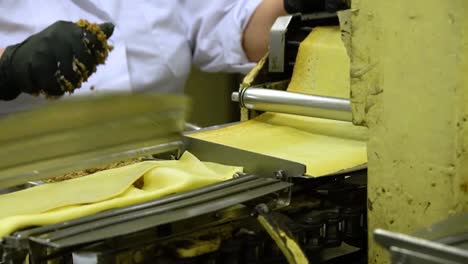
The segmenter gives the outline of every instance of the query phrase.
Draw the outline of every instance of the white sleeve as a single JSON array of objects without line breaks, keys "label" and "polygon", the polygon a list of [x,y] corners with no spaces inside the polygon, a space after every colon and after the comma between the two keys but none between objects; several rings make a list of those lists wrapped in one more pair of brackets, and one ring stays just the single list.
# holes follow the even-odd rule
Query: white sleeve
[{"label": "white sleeve", "polygon": [[247,73],[255,64],[248,61],[247,57],[242,46],[242,40],[243,32],[255,10],[262,0],[180,0],[182,19],[186,25],[188,31],[189,39],[192,49],[193,63],[202,70],[211,72],[220,71]]}]

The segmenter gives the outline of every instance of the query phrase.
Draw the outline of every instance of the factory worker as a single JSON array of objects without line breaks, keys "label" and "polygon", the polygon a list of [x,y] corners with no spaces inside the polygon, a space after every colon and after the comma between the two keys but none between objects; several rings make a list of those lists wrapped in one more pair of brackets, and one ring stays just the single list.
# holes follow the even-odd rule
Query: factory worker
[{"label": "factory worker", "polygon": [[[71,84],[81,86],[73,94],[98,94],[108,91],[182,93],[192,64],[204,71],[213,72],[219,71],[245,73],[249,71],[268,49],[268,39],[270,27],[278,16],[301,11],[318,11],[328,2],[335,2],[340,0],[178,0],[164,1],[153,0],[115,1],[93,0],[72,1],[68,0],[1,0],[0,5],[0,13],[7,14],[0,17],[0,47],[8,47],[0,58],[0,99],[13,101],[0,101],[0,115],[6,112],[21,110],[28,106],[40,103],[45,101],[43,96],[36,97],[29,94],[37,94],[38,90],[49,95],[58,95],[64,92],[56,71],[66,75],[75,59],[87,61],[79,56],[84,56],[81,29],[70,22],[55,22],[60,20],[77,22],[81,19],[96,23],[112,22],[116,26],[112,34],[108,26],[106,36],[113,47],[104,65],[97,67],[97,71],[84,84],[77,81]],[[93,67],[97,62],[88,62],[87,67]],[[87,34],[88,39],[93,34]]]}]

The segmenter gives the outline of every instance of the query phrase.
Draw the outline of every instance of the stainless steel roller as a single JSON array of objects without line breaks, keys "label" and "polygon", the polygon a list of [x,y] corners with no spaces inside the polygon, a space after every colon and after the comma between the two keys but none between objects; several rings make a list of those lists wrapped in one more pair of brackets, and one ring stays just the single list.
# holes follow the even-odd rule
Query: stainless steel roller
[{"label": "stainless steel roller", "polygon": [[299,115],[322,118],[345,121],[352,121],[351,109],[349,100],[338,98],[312,95],[268,89],[249,87],[238,92],[234,92],[231,97],[233,101],[239,102],[241,107],[254,110],[274,112]]}]

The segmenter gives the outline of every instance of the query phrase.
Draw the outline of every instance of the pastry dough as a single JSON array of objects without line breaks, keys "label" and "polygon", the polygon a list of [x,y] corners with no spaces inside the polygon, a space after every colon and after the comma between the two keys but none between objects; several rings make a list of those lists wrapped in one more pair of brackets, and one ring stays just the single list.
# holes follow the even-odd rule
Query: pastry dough
[{"label": "pastry dough", "polygon": [[292,78],[288,87],[288,91],[310,94],[343,98],[350,98],[350,61],[341,38],[341,32],[339,26],[329,26],[327,27],[315,27],[305,40],[301,42],[295,64]]},{"label": "pastry dough", "polygon": [[[242,168],[206,162],[201,162],[188,152],[185,152],[180,160],[160,161],[147,161],[119,168],[99,172],[91,175],[56,183],[47,184],[17,192],[0,196],[0,201],[2,212],[0,219],[0,237],[7,235],[19,229],[32,226],[38,226],[56,223],[88,215],[109,209],[126,206],[147,201],[171,194],[189,190],[229,179],[237,172],[242,172]],[[144,177],[144,185],[140,190],[132,185],[139,177]],[[27,209],[17,208],[19,204],[25,205]]]}]

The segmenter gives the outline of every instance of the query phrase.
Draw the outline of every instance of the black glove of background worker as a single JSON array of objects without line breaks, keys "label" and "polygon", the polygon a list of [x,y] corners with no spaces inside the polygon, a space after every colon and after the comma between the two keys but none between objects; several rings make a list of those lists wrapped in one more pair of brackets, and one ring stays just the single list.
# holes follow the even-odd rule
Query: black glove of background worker
[{"label": "black glove of background worker", "polygon": [[48,96],[60,96],[67,92],[71,93],[75,89],[81,87],[81,83],[87,80],[90,75],[96,71],[96,65],[104,63],[111,48],[107,43],[107,39],[112,35],[115,26],[109,22],[100,25],[92,24],[83,20],[76,23],[61,21],[56,22],[42,31],[31,36],[21,43],[7,47],[0,59],[0,100],[11,100],[15,98],[22,92],[37,95],[42,93]]},{"label": "black glove of background worker", "polygon": [[298,13],[309,14],[307,13],[328,12],[335,12],[344,9],[349,8],[348,4],[350,0],[284,0],[284,7],[287,13],[291,14]]}]

